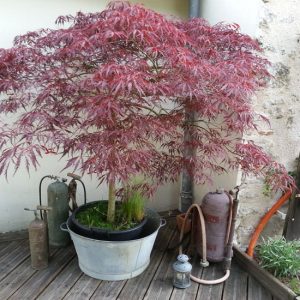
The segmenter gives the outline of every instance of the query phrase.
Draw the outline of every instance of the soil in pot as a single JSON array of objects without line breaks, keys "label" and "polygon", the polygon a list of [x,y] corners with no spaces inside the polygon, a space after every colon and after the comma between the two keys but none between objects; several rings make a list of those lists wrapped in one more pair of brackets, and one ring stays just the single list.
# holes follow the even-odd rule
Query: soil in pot
[{"label": "soil in pot", "polygon": [[116,206],[116,216],[114,224],[108,223],[106,215],[108,202],[106,201],[94,201],[81,206],[74,211],[71,217],[70,224],[72,230],[81,235],[95,239],[111,241],[122,241],[135,239],[139,237],[146,222],[146,217],[140,222],[129,221],[124,213],[122,204],[120,201]]}]

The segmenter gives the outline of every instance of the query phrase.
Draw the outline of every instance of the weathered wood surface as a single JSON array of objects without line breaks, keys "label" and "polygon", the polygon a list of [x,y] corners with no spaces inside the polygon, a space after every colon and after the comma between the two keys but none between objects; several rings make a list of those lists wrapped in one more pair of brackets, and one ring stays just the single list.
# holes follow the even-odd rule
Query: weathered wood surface
[{"label": "weathered wood surface", "polygon": [[224,283],[223,300],[247,300],[247,281],[248,277],[246,272],[239,268],[236,264],[232,264],[231,270],[231,274],[227,281]]},{"label": "weathered wood surface", "polygon": [[[65,299],[77,299],[81,300],[92,299],[125,300],[156,299],[163,300],[167,299],[178,300],[225,300],[238,299],[257,300],[261,299],[272,300],[270,293],[237,265],[234,260],[230,278],[224,283],[216,285],[204,285],[193,282],[188,289],[175,289],[172,284],[172,264],[176,258],[178,250],[171,247],[177,242],[178,234],[175,228],[174,218],[167,215],[167,225],[160,230],[152,253],[149,267],[139,276],[130,280],[116,281],[103,281],[94,279],[82,273],[78,265],[78,261],[73,246],[59,249],[52,249],[50,262],[48,268],[40,271],[33,270],[30,265],[30,254],[27,239],[19,239],[12,241],[3,240],[0,244],[0,300],[11,299],[17,300],[30,299],[56,300]],[[220,264],[212,264],[207,269],[199,266],[199,257],[195,254],[192,260],[194,275],[207,279],[214,279],[219,278],[224,275]]]},{"label": "weathered wood surface", "polygon": [[28,240],[22,240],[20,241],[12,242],[11,245],[13,247],[8,246],[3,249],[2,248],[0,259],[0,280],[2,279],[19,265],[25,260],[29,257],[30,253],[29,252],[29,245]]},{"label": "weathered wood surface", "polygon": [[[170,299],[175,300],[180,300],[197,299],[197,295],[199,287],[200,286],[196,282],[192,281],[190,287],[186,289],[180,289],[174,288],[171,296]],[[193,267],[192,273],[193,275],[198,277],[202,277],[203,269],[200,265],[199,263],[199,259],[197,255],[196,256],[195,254],[191,260]],[[210,299],[208,298],[199,298],[202,299]]]},{"label": "weathered wood surface", "polygon": [[249,276],[248,283],[248,299],[265,300],[272,300],[272,296],[270,292],[264,288],[263,287],[256,279],[251,276]]},{"label": "weathered wood surface", "polygon": [[78,280],[79,280],[82,275],[82,273],[78,265],[78,261],[77,257],[74,257],[58,276],[49,284],[41,294],[38,299],[48,300],[49,299],[61,299],[67,295],[70,291],[74,285],[74,283]]},{"label": "weathered wood surface", "polygon": [[[222,299],[222,296],[224,283],[219,283],[221,284],[213,285],[200,285],[197,297],[197,300],[208,299]],[[224,274],[223,272],[220,264],[211,264],[209,268],[204,268],[201,278],[206,279],[204,280],[209,280],[221,278]]]},{"label": "weathered wood surface", "polygon": [[53,256],[48,268],[39,271],[33,274],[16,292],[12,295],[10,299],[18,300],[22,299],[23,300],[27,299],[29,300],[34,299],[41,294],[44,290],[58,275],[69,261],[75,256],[75,252],[72,246],[67,247],[69,248],[63,248],[58,250]]},{"label": "weathered wood surface", "polygon": [[254,277],[257,281],[275,297],[275,295],[278,299],[287,300],[292,300],[296,299],[296,294],[290,289],[273,276],[268,272],[259,267],[257,263],[245,253],[240,251],[238,248],[234,247],[234,253],[236,262],[250,275]]},{"label": "weathered wood surface", "polygon": [[19,240],[28,239],[28,230],[26,229],[27,230],[13,231],[4,233],[0,233],[0,243],[7,241],[14,241]]},{"label": "weathered wood surface", "polygon": [[174,230],[175,224],[174,219],[169,219],[168,223],[158,235],[151,255],[151,262],[147,269],[141,275],[137,277],[127,281],[121,293],[122,299],[129,299],[134,300],[141,299],[142,296],[146,294],[152,281],[154,277],[160,270],[160,266],[165,254],[167,253],[167,249],[170,244],[172,240],[174,240],[176,234]]}]

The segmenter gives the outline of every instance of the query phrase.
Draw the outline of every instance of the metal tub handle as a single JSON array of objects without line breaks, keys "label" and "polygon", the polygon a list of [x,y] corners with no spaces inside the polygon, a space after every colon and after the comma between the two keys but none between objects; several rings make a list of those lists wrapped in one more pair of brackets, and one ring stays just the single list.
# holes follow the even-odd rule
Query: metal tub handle
[{"label": "metal tub handle", "polygon": [[62,225],[61,223],[60,228],[62,231],[69,232],[69,230],[68,230],[66,222],[62,223]]}]

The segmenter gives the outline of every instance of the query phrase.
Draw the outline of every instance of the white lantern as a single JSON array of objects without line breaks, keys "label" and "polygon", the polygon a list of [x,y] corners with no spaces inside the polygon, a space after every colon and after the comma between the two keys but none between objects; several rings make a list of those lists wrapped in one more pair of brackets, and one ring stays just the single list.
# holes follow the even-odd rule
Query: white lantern
[{"label": "white lantern", "polygon": [[184,254],[180,254],[179,256],[178,254],[177,260],[173,265],[174,276],[173,279],[173,285],[178,288],[186,288],[190,286],[191,284],[190,276],[192,268],[192,265],[187,261],[189,260],[188,256]]}]

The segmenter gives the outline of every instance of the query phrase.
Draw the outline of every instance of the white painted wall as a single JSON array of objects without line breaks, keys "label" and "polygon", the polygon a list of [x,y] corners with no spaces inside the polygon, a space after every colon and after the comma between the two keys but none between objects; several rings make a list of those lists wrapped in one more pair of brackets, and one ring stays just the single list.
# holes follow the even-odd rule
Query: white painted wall
[{"label": "white painted wall", "polygon": [[221,22],[231,23],[235,23],[239,24],[241,28],[241,32],[254,36],[257,31],[259,19],[259,9],[260,5],[259,0],[202,0],[202,4],[200,10],[201,16],[209,21],[211,25]]},{"label": "white painted wall", "polygon": [[[13,39],[16,35],[23,34],[29,31],[47,27],[51,28],[55,28],[54,22],[59,15],[72,14],[78,11],[89,12],[103,10],[109,1],[103,0],[53,0],[49,1],[35,0],[0,0],[0,48],[11,48]],[[59,161],[59,158],[52,155],[48,155],[42,160],[38,171],[32,171],[29,176],[23,168],[14,176],[10,175],[7,182],[2,176],[0,179],[0,232],[12,231],[26,228],[30,220],[32,220],[32,214],[24,211],[24,207],[34,208],[38,202],[38,188],[40,179],[45,175],[52,174],[66,177],[67,171],[60,173],[64,165],[64,161]],[[160,211],[177,208],[178,198],[178,184],[162,186],[155,196],[153,201],[148,205]],[[162,1],[154,0],[152,1],[131,1],[143,3],[148,7],[161,12],[183,17],[187,16],[188,5],[179,0],[168,0]],[[87,184],[87,192],[89,201],[99,199],[106,199],[107,189],[105,186],[97,187],[97,180],[92,180],[87,176],[82,179]],[[43,200],[46,204],[46,187],[51,181],[45,180],[43,192]],[[81,203],[83,198],[83,193],[79,183],[78,194]]]}]

